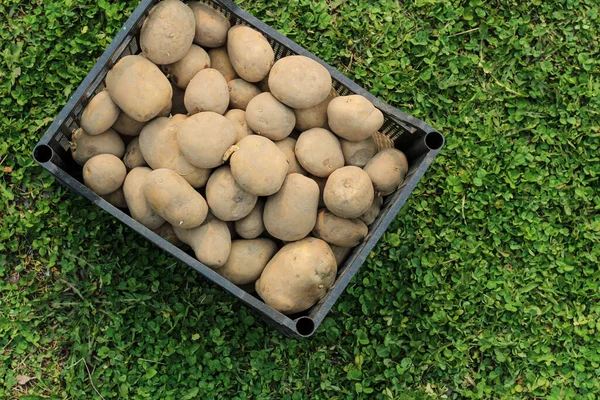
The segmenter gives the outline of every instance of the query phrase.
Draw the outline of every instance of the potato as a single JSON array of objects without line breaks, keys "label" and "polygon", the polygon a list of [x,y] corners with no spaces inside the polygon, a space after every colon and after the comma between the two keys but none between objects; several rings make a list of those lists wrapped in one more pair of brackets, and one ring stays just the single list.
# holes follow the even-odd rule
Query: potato
[{"label": "potato", "polygon": [[322,240],[315,238],[306,238],[300,241],[288,244],[278,251],[265,268],[256,283],[256,291],[266,304],[285,314],[292,314],[306,310],[319,301],[334,283],[337,271],[336,260],[329,246]]},{"label": "potato", "polygon": [[265,37],[259,32],[245,25],[237,25],[228,30],[227,49],[231,63],[237,74],[243,79],[250,83],[258,82],[265,78],[269,72],[274,62],[274,52],[271,46]]},{"label": "potato", "polygon": [[122,135],[127,136],[138,136],[141,131],[146,124],[146,122],[141,122],[137,121],[126,114],[125,112],[121,111],[117,119],[113,125],[112,124],[112,129]]},{"label": "potato", "polygon": [[361,240],[365,238],[368,232],[368,228],[359,218],[349,219],[339,217],[327,210],[322,210],[318,213],[316,225],[313,230],[313,235],[326,241],[327,243],[343,247],[353,247],[359,244]]},{"label": "potato", "polygon": [[286,156],[288,163],[288,170],[287,174],[298,173],[302,175],[309,175],[302,167],[298,162],[296,158],[295,153],[296,140],[292,138],[288,137],[275,143],[277,146]]},{"label": "potato", "polygon": [[206,199],[212,213],[218,218],[224,221],[236,221],[247,216],[253,210],[258,198],[256,196],[245,191],[239,186],[233,177],[229,166],[223,166],[212,173],[206,186]]},{"label": "potato", "polygon": [[374,197],[374,189],[370,177],[363,169],[353,166],[348,166],[335,170],[329,177],[325,186],[323,198],[328,210],[340,217],[347,218],[357,218],[366,212],[372,204]]},{"label": "potato", "polygon": [[376,192],[381,195],[385,196],[390,194],[400,187],[408,170],[408,162],[406,156],[400,150],[389,148],[381,151],[374,156],[364,168],[364,170],[370,177]]},{"label": "potato", "polygon": [[214,112],[201,112],[188,118],[180,125],[177,133],[177,137],[179,148],[189,163],[199,168],[214,168],[223,164],[226,151],[237,141],[237,133],[235,128],[231,121],[221,115]]},{"label": "potato", "polygon": [[281,58],[273,65],[270,72],[268,84],[271,92],[278,100],[290,107],[297,109],[305,109],[313,107],[324,101],[330,93],[332,86],[332,79],[330,74],[326,68],[309,57],[295,55]]},{"label": "potato", "polygon": [[170,243],[178,247],[183,244],[176,235],[172,225],[166,222],[158,228],[152,231],[157,234]]},{"label": "potato", "polygon": [[93,97],[84,110],[81,117],[80,125],[88,135],[98,135],[108,130],[116,121],[120,114],[120,110],[110,97],[106,89]]},{"label": "potato", "polygon": [[125,199],[124,194],[122,187],[115,191],[106,195],[101,196],[102,198],[114,206],[118,208],[127,208],[127,204]]},{"label": "potato", "polygon": [[140,122],[146,122],[158,115],[170,104],[172,96],[172,90],[170,82],[157,66],[147,59],[138,55],[133,55],[122,57],[108,73],[106,77],[106,85],[111,98],[121,109],[133,119]]},{"label": "potato", "polygon": [[208,207],[204,198],[182,177],[177,173],[169,169],[162,168],[153,171],[149,174],[144,183],[143,188],[144,194],[151,208],[168,222],[174,226],[183,229],[190,229],[201,225],[206,218]]},{"label": "potato", "polygon": [[226,16],[219,11],[206,4],[196,1],[191,1],[187,3],[194,13],[195,21],[195,33],[194,42],[202,46],[212,48],[222,46],[226,43],[227,33],[230,28],[230,23]]},{"label": "potato", "polygon": [[146,167],[137,167],[128,173],[123,184],[123,190],[127,206],[131,214],[132,218],[148,228],[152,230],[157,229],[166,222],[164,219],[150,208],[143,191],[143,186],[146,179],[152,170]]},{"label": "potato", "polygon": [[173,83],[180,89],[186,89],[186,88],[191,80],[198,72],[211,66],[210,58],[207,52],[197,45],[192,45],[185,56],[175,63],[166,65],[163,68],[164,72],[168,75]]},{"label": "potato", "polygon": [[295,241],[304,238],[311,232],[315,225],[318,208],[319,194],[319,189],[317,184],[311,179],[296,173],[287,176],[281,188],[278,192],[267,199],[263,214],[263,219],[265,227],[269,234],[278,239],[285,241]]},{"label": "potato", "polygon": [[163,0],[156,5],[151,9],[144,22],[141,29],[139,42],[142,50],[149,60],[158,65],[169,64],[175,63],[183,58],[191,47],[194,39],[196,23],[192,10],[185,4],[178,0]]},{"label": "potato", "polygon": [[122,185],[127,173],[126,168],[122,161],[117,157],[111,154],[100,154],[89,159],[85,164],[83,168],[83,179],[86,186],[99,195],[107,195],[119,189]]},{"label": "potato", "polygon": [[239,77],[237,74],[231,63],[226,46],[212,49],[211,48],[208,52],[211,62],[211,68],[218,70],[228,82]]},{"label": "potato", "polygon": [[317,184],[319,188],[320,192],[319,203],[319,208],[321,208],[325,207],[325,203],[323,199],[324,190],[327,180],[327,178],[323,178],[312,175],[309,175],[310,178],[314,180]]},{"label": "potato", "polygon": [[247,216],[235,222],[234,228],[236,233],[241,237],[245,239],[254,239],[261,235],[264,232],[263,213],[265,203],[264,200],[259,198],[257,201],[255,206]]},{"label": "potato", "polygon": [[206,220],[203,224],[198,227],[191,229],[184,229],[174,226],[173,228],[176,235],[182,242],[191,246],[197,259],[208,267],[215,269],[222,267],[228,259],[231,249],[231,239],[230,232],[226,223],[216,218],[212,214],[208,213]]},{"label": "potato", "polygon": [[179,88],[172,83],[172,91],[173,89],[172,102],[171,100],[172,106],[171,113],[174,115],[180,114],[185,115],[189,114],[185,106],[184,98],[185,94],[185,91]]},{"label": "potato", "polygon": [[330,244],[329,245],[335,257],[338,268],[341,266],[350,254],[352,252],[352,248],[346,247],[342,247]]},{"label": "potato", "polygon": [[137,167],[148,166],[142,155],[139,144],[139,137],[135,137],[127,146],[125,154],[123,157],[123,161],[126,167],[130,170]]},{"label": "potato", "polygon": [[248,125],[254,132],[275,141],[281,140],[287,137],[293,131],[295,124],[295,116],[293,110],[279,101],[269,93],[265,92],[260,94],[252,99],[248,104],[246,110],[246,117]]},{"label": "potato", "polygon": [[251,135],[244,138],[236,145],[239,148],[233,154],[230,159],[231,171],[236,181],[245,191],[258,196],[268,196],[277,192],[280,188],[287,174],[288,166],[285,154],[270,140],[257,135]]},{"label": "potato", "polygon": [[381,111],[374,107],[372,103],[364,97],[360,95],[348,95],[334,98],[329,104],[327,109],[328,123],[331,130],[344,139],[351,141],[359,141],[364,140],[380,129],[384,121],[384,117]]},{"label": "potato", "polygon": [[235,128],[237,137],[236,143],[245,137],[254,134],[247,124],[246,117],[246,113],[244,110],[236,109],[230,109],[225,115],[226,118],[231,121]]},{"label": "potato", "polygon": [[150,122],[143,130],[139,137],[140,147],[141,153],[150,167],[154,169],[166,168],[174,171],[183,177],[192,187],[197,188],[205,186],[212,170],[208,169],[198,168],[189,163],[180,149],[177,138],[180,129],[187,116],[178,114],[171,118],[159,117]]},{"label": "potato", "polygon": [[74,161],[78,164],[82,166],[90,159],[96,155],[105,154],[111,154],[119,158],[122,158],[125,152],[125,145],[122,139],[114,130],[110,129],[100,135],[90,136],[81,128],[72,134],[72,144],[71,148]]},{"label": "potato", "polygon": [[186,108],[190,114],[194,114],[206,111],[212,111],[219,114],[224,114],[229,104],[229,91],[226,80],[216,69],[207,68],[198,72],[190,82],[185,92],[184,99],[184,103]]},{"label": "potato", "polygon": [[383,203],[383,196],[376,196],[368,210],[362,215],[358,218],[362,221],[368,226],[372,224],[378,216],[381,210]]},{"label": "potato", "polygon": [[344,155],[345,164],[351,166],[364,167],[369,161],[378,151],[377,145],[373,137],[371,136],[364,140],[356,142],[348,141],[344,139],[340,139],[341,148]]},{"label": "potato", "polygon": [[267,74],[267,76],[260,81],[256,83],[257,87],[263,92],[270,92],[270,89],[268,85],[269,74]]},{"label": "potato", "polygon": [[299,137],[297,141],[295,150],[296,158],[303,168],[313,175],[320,177],[328,177],[333,171],[344,166],[344,159],[339,140],[328,130],[321,128],[312,128],[302,133]]},{"label": "potato", "polygon": [[296,120],[296,125],[295,127],[298,131],[303,132],[309,129],[316,128],[330,129],[327,122],[327,108],[332,99],[336,97],[338,92],[332,87],[327,97],[320,103],[312,107],[304,109],[294,109]]},{"label": "potato", "polygon": [[229,107],[232,109],[238,109],[245,110],[249,102],[255,97],[261,93],[261,90],[255,85],[251,83],[247,82],[242,79],[233,79],[227,83],[229,91],[229,96],[230,100]]},{"label": "potato", "polygon": [[255,282],[259,278],[265,267],[278,249],[277,245],[272,240],[263,238],[248,240],[235,240],[232,242],[230,255],[227,261],[223,266],[217,270],[219,274],[231,282],[237,285],[243,285]]}]

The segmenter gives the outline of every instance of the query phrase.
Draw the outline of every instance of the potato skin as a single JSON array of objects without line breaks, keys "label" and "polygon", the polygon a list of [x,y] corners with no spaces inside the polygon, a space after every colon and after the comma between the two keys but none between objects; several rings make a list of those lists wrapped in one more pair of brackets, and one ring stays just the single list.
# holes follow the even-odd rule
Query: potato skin
[{"label": "potato skin", "polygon": [[226,263],[216,271],[231,282],[237,285],[244,285],[255,282],[260,276],[266,265],[277,251],[278,247],[272,240],[263,238],[248,240],[233,240],[230,254]]},{"label": "potato skin", "polygon": [[285,314],[292,314],[306,310],[319,301],[335,281],[337,270],[336,260],[328,244],[318,238],[306,238],[300,241],[289,243],[279,250],[267,265],[256,283],[256,291],[266,304]]},{"label": "potato skin", "polygon": [[141,153],[148,164],[151,168],[156,169],[165,168],[173,170],[183,177],[192,187],[197,188],[205,186],[209,178],[211,171],[208,169],[198,168],[189,163],[181,151],[177,139],[177,135],[182,123],[188,118],[180,114],[170,118],[160,117],[155,119],[146,125],[139,137]]},{"label": "potato skin", "polygon": [[200,112],[211,111],[220,114],[224,114],[229,104],[229,91],[226,80],[216,69],[207,68],[198,72],[189,83],[186,89],[184,97],[184,103],[186,108],[190,114],[195,114]]},{"label": "potato skin", "polygon": [[239,77],[237,74],[231,63],[227,50],[226,46],[217,48],[211,49],[208,52],[211,62],[211,68],[218,70],[228,82]]},{"label": "potato skin", "polygon": [[152,231],[157,234],[170,243],[178,247],[183,244],[176,235],[172,226],[167,221],[158,228]]},{"label": "potato skin", "polygon": [[216,168],[224,163],[223,157],[225,153],[237,141],[237,133],[235,127],[228,119],[221,115],[214,112],[203,112],[191,116],[184,121],[179,127],[177,134],[178,145],[181,151],[190,164],[200,168]]},{"label": "potato skin", "polygon": [[237,144],[238,150],[234,152],[230,159],[231,171],[236,181],[244,190],[257,196],[268,196],[277,192],[280,188],[287,174],[288,166],[286,156],[273,142],[266,138],[256,135],[251,135],[244,138]]},{"label": "potato skin", "polygon": [[230,167],[226,165],[214,171],[210,177],[206,186],[206,199],[212,214],[224,221],[236,221],[245,217],[252,211],[257,201],[258,197],[243,190],[237,183],[233,177]]},{"label": "potato skin", "polygon": [[150,208],[143,191],[144,182],[152,170],[146,167],[137,167],[128,173],[123,184],[123,190],[127,206],[133,219],[152,230],[157,229],[166,222],[164,219]]},{"label": "potato skin", "polygon": [[376,196],[368,210],[362,215],[358,218],[362,221],[368,226],[369,226],[375,221],[379,214],[381,210],[383,203],[383,196]]},{"label": "potato skin", "polygon": [[236,233],[243,239],[254,239],[261,235],[264,231],[263,214],[265,203],[263,199],[259,198],[257,201],[255,206],[247,216],[239,220],[235,221],[234,228]]},{"label": "potato skin", "polygon": [[225,115],[226,118],[231,121],[234,126],[236,130],[237,138],[236,143],[245,137],[254,134],[247,124],[246,117],[246,113],[244,110],[236,109],[230,109]]},{"label": "potato skin", "polygon": [[316,224],[313,230],[313,235],[331,244],[343,247],[353,247],[359,244],[361,240],[365,238],[368,232],[368,228],[359,218],[350,219],[342,218],[335,215],[327,210],[321,210],[318,214]]},{"label": "potato skin", "polygon": [[151,172],[145,180],[143,190],[148,203],[152,209],[175,227],[183,229],[190,229],[201,225],[207,217],[208,208],[205,199],[196,191],[192,188],[186,180],[174,171],[167,169],[158,169]]},{"label": "potato skin", "polygon": [[335,257],[338,268],[341,266],[350,254],[352,250],[352,248],[336,246],[336,245],[329,244],[330,247]]},{"label": "potato skin", "polygon": [[373,137],[371,136],[366,139],[361,141],[355,142],[348,141],[344,139],[340,139],[340,142],[346,165],[355,166],[363,168],[378,151],[377,145]]},{"label": "potato skin", "polygon": [[353,166],[348,166],[335,170],[329,177],[325,186],[323,197],[328,210],[340,217],[347,218],[356,218],[361,216],[368,210],[372,203],[374,198],[374,189],[370,177],[363,169]]},{"label": "potato skin", "polygon": [[266,92],[260,94],[252,99],[248,104],[246,110],[246,119],[249,127],[258,134],[275,141],[282,140],[288,136],[293,131],[295,124],[295,116],[293,110],[277,100],[272,94]]},{"label": "potato skin", "polygon": [[125,199],[124,194],[122,187],[115,191],[106,195],[101,196],[102,198],[114,206],[118,208],[127,208],[127,204]]},{"label": "potato skin", "polygon": [[325,203],[323,199],[324,191],[325,186],[327,181],[327,178],[323,178],[312,175],[309,175],[310,178],[314,180],[317,184],[319,188],[320,192],[319,201],[319,208],[323,208],[325,207]]},{"label": "potato skin", "polygon": [[145,20],[140,32],[140,47],[149,60],[159,65],[171,64],[180,60],[185,56],[193,42],[194,38],[196,23],[191,9],[181,1],[177,0],[165,0],[160,2],[151,9]]},{"label": "potato skin", "polygon": [[339,96],[330,102],[327,109],[328,119],[328,123],[331,130],[344,139],[351,141],[359,141],[364,140],[380,129],[383,124],[384,120],[382,112],[373,106],[371,102],[361,95]]},{"label": "potato skin", "polygon": [[298,131],[303,132],[312,128],[320,128],[329,129],[327,114],[327,109],[329,104],[333,98],[337,97],[337,91],[333,88],[331,88],[330,92],[324,100],[318,104],[312,107],[304,109],[294,109],[296,120],[296,125],[295,127]]},{"label": "potato skin", "polygon": [[121,111],[117,119],[113,125],[112,124],[112,129],[122,135],[127,136],[138,136],[143,128],[146,124],[146,122],[141,122],[137,121],[126,114],[125,112]]},{"label": "potato skin", "polygon": [[226,223],[218,219],[209,213],[204,223],[198,227],[191,229],[184,229],[174,226],[173,228],[176,235],[182,242],[191,246],[198,260],[210,268],[215,269],[222,267],[228,259],[231,249],[231,239],[230,232]]},{"label": "potato skin", "polygon": [[339,140],[330,131],[320,128],[312,128],[302,133],[299,137],[297,141],[295,150],[296,158],[303,168],[313,175],[320,177],[328,177],[333,171],[344,166],[344,159]]},{"label": "potato skin", "polygon": [[264,36],[259,32],[249,27],[242,25],[237,25],[228,30],[227,48],[231,63],[237,74],[243,79],[250,83],[258,82],[265,78],[269,72],[274,62],[274,52],[271,46]]},{"label": "potato skin", "polygon": [[122,161],[117,157],[111,154],[100,154],[89,159],[83,167],[83,178],[85,185],[97,194],[102,196],[107,195],[119,189],[122,185],[127,173],[126,168]]},{"label": "potato skin", "polygon": [[229,91],[230,100],[229,107],[232,109],[240,109],[245,111],[248,104],[252,98],[256,97],[257,95],[261,94],[261,90],[255,85],[251,83],[247,82],[242,79],[234,79],[227,82],[228,87]]},{"label": "potato skin", "polygon": [[331,76],[325,67],[312,59],[304,56],[295,55],[281,58],[273,65],[270,72],[268,84],[271,92],[278,100],[290,107],[296,109],[305,109],[313,107],[324,101],[329,94],[332,87],[332,80]]},{"label": "potato skin", "polygon": [[227,33],[230,28],[230,23],[226,16],[219,11],[206,4],[196,1],[191,1],[187,3],[193,12],[195,19],[195,31],[194,42],[204,47],[212,48],[222,46],[226,43]]},{"label": "potato skin", "polygon": [[82,166],[91,158],[97,155],[104,154],[111,154],[119,158],[122,158],[125,152],[125,144],[119,135],[111,129],[99,135],[92,136],[88,134],[80,128],[72,134],[72,155],[75,162]]},{"label": "potato skin", "polygon": [[126,167],[131,170],[137,167],[148,166],[144,158],[140,149],[139,142],[139,137],[135,137],[127,146],[125,154],[123,157],[123,161]]},{"label": "potato skin", "polygon": [[210,68],[211,64],[210,58],[207,52],[197,45],[192,45],[184,57],[178,61],[164,66],[163,69],[170,77],[171,81],[179,88],[185,90],[193,77],[200,71],[206,68]]},{"label": "potato skin", "polygon": [[120,110],[110,97],[106,89],[93,97],[84,110],[81,117],[80,125],[88,135],[98,135],[108,130],[116,121],[120,114]]},{"label": "potato skin", "polygon": [[145,122],[153,118],[163,111],[170,104],[172,96],[172,90],[170,82],[157,66],[147,59],[138,55],[124,56],[108,73],[106,77],[106,85],[110,96],[120,109],[136,121]]},{"label": "potato skin", "polygon": [[290,137],[285,138],[285,139],[275,142],[278,148],[285,154],[288,161],[288,175],[292,173],[298,173],[305,176],[308,175],[307,171],[303,169],[296,159],[295,152],[296,140]]},{"label": "potato skin", "polygon": [[375,191],[379,194],[385,196],[390,194],[397,190],[402,183],[408,171],[408,162],[406,156],[400,150],[389,148],[381,151],[374,156],[364,168],[365,171],[372,180]]}]

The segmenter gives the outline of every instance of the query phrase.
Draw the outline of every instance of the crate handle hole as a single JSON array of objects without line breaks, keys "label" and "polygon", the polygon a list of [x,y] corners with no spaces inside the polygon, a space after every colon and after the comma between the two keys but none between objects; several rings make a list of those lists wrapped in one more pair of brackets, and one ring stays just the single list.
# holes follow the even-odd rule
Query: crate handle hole
[{"label": "crate handle hole", "polygon": [[444,137],[438,132],[431,132],[426,135],[425,139],[425,143],[430,150],[438,150],[443,146],[444,142]]},{"label": "crate handle hole", "polygon": [[51,147],[47,145],[39,145],[34,148],[33,156],[36,161],[37,162],[41,164],[48,162],[52,159],[53,155],[53,151]]},{"label": "crate handle hole", "polygon": [[314,321],[309,317],[302,317],[296,320],[296,329],[299,334],[306,337],[310,336],[314,333],[315,327]]}]

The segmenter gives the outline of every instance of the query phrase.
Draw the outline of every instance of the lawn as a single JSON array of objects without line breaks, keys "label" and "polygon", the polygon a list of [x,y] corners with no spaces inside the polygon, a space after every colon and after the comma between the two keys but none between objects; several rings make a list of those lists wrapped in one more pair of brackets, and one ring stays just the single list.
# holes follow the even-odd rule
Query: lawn
[{"label": "lawn", "polygon": [[600,395],[600,31],[600,6],[597,1],[436,1],[300,0],[263,2],[239,1],[242,6],[391,104],[427,121],[447,136],[445,148],[315,336],[308,340],[288,340],[265,325],[241,304],[59,184],[30,158],[35,144],[132,11],[137,2],[74,0],[0,1],[0,398],[307,399],[511,398],[594,399]]}]

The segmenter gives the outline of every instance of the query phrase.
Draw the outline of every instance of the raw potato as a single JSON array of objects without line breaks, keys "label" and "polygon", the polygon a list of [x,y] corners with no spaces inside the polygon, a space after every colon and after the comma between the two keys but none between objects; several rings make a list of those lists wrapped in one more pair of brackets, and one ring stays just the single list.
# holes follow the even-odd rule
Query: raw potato
[{"label": "raw potato", "polygon": [[172,103],[171,98],[169,101],[157,116],[158,117],[166,117],[170,116],[172,105]]},{"label": "raw potato", "polygon": [[190,114],[195,114],[200,112],[211,111],[215,112],[219,114],[224,114],[229,104],[229,91],[226,80],[220,72],[212,68],[207,68],[198,72],[189,83],[186,90],[184,98],[184,103],[186,108]]},{"label": "raw potato", "polygon": [[264,79],[256,83],[256,84],[262,92],[270,92],[270,89],[268,85],[269,73]]},{"label": "raw potato", "polygon": [[93,157],[84,164],[83,171],[83,179],[86,186],[99,195],[107,195],[117,190],[122,186],[127,173],[126,168],[122,161],[117,157],[111,154],[102,154]]},{"label": "raw potato", "polygon": [[331,130],[344,139],[351,141],[359,141],[364,140],[380,129],[383,124],[384,120],[382,112],[373,106],[371,102],[361,95],[339,96],[330,102],[327,110],[328,118],[328,123]]},{"label": "raw potato", "polygon": [[269,234],[278,239],[289,242],[299,240],[307,236],[315,226],[318,208],[319,194],[319,189],[317,184],[311,179],[296,173],[287,176],[281,188],[278,192],[267,199],[263,215],[263,219],[265,227]]},{"label": "raw potato", "polygon": [[274,63],[274,52],[271,46],[264,36],[259,32],[249,27],[242,25],[237,25],[228,30],[227,49],[231,63],[237,74],[243,79],[251,83],[258,82],[266,77]]},{"label": "raw potato", "polygon": [[227,83],[229,91],[229,95],[230,99],[229,107],[232,109],[238,109],[245,110],[249,102],[255,97],[261,93],[261,90],[255,85],[251,83],[247,82],[242,79],[233,79]]},{"label": "raw potato", "polygon": [[308,176],[315,181],[319,187],[320,192],[319,203],[319,208],[321,208],[325,207],[325,203],[323,198],[324,190],[327,180],[327,178],[323,178],[312,175]]},{"label": "raw potato", "polygon": [[194,41],[201,46],[212,48],[222,46],[226,43],[227,33],[230,28],[230,23],[226,16],[219,11],[206,4],[196,1],[191,1],[186,4],[192,9],[195,19],[195,34]]},{"label": "raw potato", "polygon": [[365,166],[378,151],[377,145],[373,137],[371,136],[364,140],[356,142],[348,141],[344,139],[340,139],[340,141],[346,165],[356,166],[361,168]]},{"label": "raw potato", "polygon": [[221,115],[214,112],[203,112],[198,114],[193,115],[185,120],[179,127],[177,135],[178,144],[183,154],[189,163],[199,168],[214,168],[223,164],[223,159],[226,152],[237,140],[237,133],[235,128],[231,121]]},{"label": "raw potato", "polygon": [[270,140],[257,135],[250,135],[241,140],[237,145],[238,149],[233,154],[230,159],[231,171],[236,181],[244,190],[257,196],[269,196],[279,191],[287,174],[288,166],[285,154]]},{"label": "raw potato", "polygon": [[329,245],[335,257],[338,268],[342,265],[351,252],[353,248],[346,247],[342,247],[330,244]]},{"label": "raw potato", "polygon": [[185,91],[179,88],[172,83],[173,96],[172,97],[172,106],[171,113],[174,115],[180,114],[187,115],[188,112],[185,106],[184,98],[185,94]]},{"label": "raw potato", "polygon": [[178,247],[183,244],[176,235],[173,228],[171,224],[166,222],[158,228],[152,231],[157,234],[170,243]]},{"label": "raw potato", "polygon": [[270,71],[268,85],[272,94],[280,101],[290,107],[297,109],[305,109],[313,107],[324,101],[331,91],[332,85],[332,79],[330,74],[326,68],[312,59],[304,56],[295,55],[281,58],[274,64]]},{"label": "raw potato", "polygon": [[292,138],[288,137],[275,143],[278,148],[285,154],[288,161],[288,170],[287,174],[298,173],[302,175],[309,175],[302,167],[298,162],[296,158],[295,153],[296,140]]},{"label": "raw potato", "polygon": [[132,218],[139,222],[143,225],[152,230],[157,229],[166,222],[164,219],[150,208],[143,191],[143,186],[146,179],[152,170],[146,167],[138,167],[129,172],[126,177],[123,186],[123,190],[129,211],[130,211]]},{"label": "raw potato", "polygon": [[125,144],[119,135],[111,129],[99,135],[93,136],[89,135],[80,128],[72,134],[72,156],[76,163],[82,166],[90,159],[96,155],[105,154],[111,154],[119,158],[122,158],[125,152]]},{"label": "raw potato", "polygon": [[368,226],[372,224],[378,216],[381,210],[383,203],[383,196],[376,196],[368,210],[362,215],[358,218],[361,220]]},{"label": "raw potato", "polygon": [[211,62],[211,68],[218,70],[228,82],[239,77],[238,76],[231,63],[226,46],[209,50],[208,52]]},{"label": "raw potato", "polygon": [[205,199],[182,177],[174,171],[167,169],[158,169],[151,172],[146,179],[143,189],[148,203],[152,209],[175,227],[183,229],[190,229],[201,225],[207,217],[208,208]]},{"label": "raw potato", "polygon": [[406,156],[400,150],[389,148],[381,151],[374,156],[364,168],[371,179],[375,190],[379,194],[385,196],[391,194],[400,187],[408,170],[408,162]]},{"label": "raw potato", "polygon": [[123,161],[126,167],[131,170],[137,167],[148,166],[144,158],[140,149],[139,141],[139,137],[135,137],[127,146]]},{"label": "raw potato", "polygon": [[231,238],[229,229],[226,223],[216,218],[209,213],[205,221],[201,226],[191,229],[183,229],[173,226],[176,235],[182,242],[191,246],[198,260],[209,267],[215,269],[222,267],[228,259],[231,249]]},{"label": "raw potato", "polygon": [[252,99],[248,104],[246,110],[246,117],[248,125],[254,132],[275,141],[281,140],[287,137],[293,130],[296,122],[293,110],[277,100],[272,94],[266,92],[260,94]]},{"label": "raw potato", "polygon": [[246,117],[246,112],[243,110],[237,109],[233,109],[228,111],[225,115],[226,118],[231,121],[235,128],[237,137],[236,143],[245,137],[254,134],[247,124]]},{"label": "raw potato", "polygon": [[374,198],[374,189],[370,177],[363,169],[353,166],[347,166],[334,171],[329,177],[325,186],[323,198],[328,210],[340,217],[347,218],[356,218],[361,216],[368,210],[372,203]]},{"label": "raw potato", "polygon": [[170,64],[174,63],[180,60],[185,56],[193,42],[194,38],[196,23],[192,10],[182,2],[178,0],[165,0],[160,2],[151,9],[143,24],[140,34],[140,47],[149,60],[159,65]]},{"label": "raw potato", "polygon": [[111,97],[121,110],[137,121],[146,122],[158,115],[171,103],[172,91],[170,82],[157,66],[147,59],[138,55],[133,55],[122,57],[108,73],[106,77],[107,89]]},{"label": "raw potato", "polygon": [[217,270],[218,273],[231,282],[237,285],[243,285],[255,282],[259,278],[265,267],[278,249],[277,245],[271,239],[259,238],[261,239],[243,240],[233,240],[231,250],[228,260],[223,266]]},{"label": "raw potato", "polygon": [[223,166],[212,173],[206,186],[206,199],[212,214],[224,221],[236,221],[245,217],[252,211],[257,201],[258,197],[243,190],[234,179],[229,166]]},{"label": "raw potato", "polygon": [[295,152],[297,160],[305,170],[314,175],[320,177],[328,177],[333,171],[344,166],[344,159],[339,140],[328,130],[321,128],[313,128],[302,133],[297,140]]},{"label": "raw potato", "polygon": [[178,132],[182,124],[188,117],[179,114],[171,118],[157,118],[149,123],[143,130],[139,137],[141,153],[148,164],[151,168],[156,169],[165,168],[173,170],[183,177],[192,187],[197,188],[204,187],[208,181],[211,171],[210,169],[197,168],[188,162],[181,151],[177,140]]},{"label": "raw potato", "polygon": [[115,191],[106,195],[101,196],[102,198],[114,206],[118,208],[127,208],[127,204],[124,195],[123,189],[121,188],[120,188]]},{"label": "raw potato", "polygon": [[332,99],[336,97],[338,92],[332,87],[327,97],[320,103],[312,107],[304,109],[294,109],[296,120],[296,125],[295,127],[298,131],[303,132],[312,128],[320,128],[329,129],[327,121],[327,108]]},{"label": "raw potato", "polygon": [[292,314],[306,310],[319,301],[333,284],[337,273],[337,267],[335,258],[328,244],[318,238],[307,238],[300,241],[288,244],[278,251],[267,265],[256,283],[256,291],[266,304],[285,314]]},{"label": "raw potato", "polygon": [[265,203],[263,199],[259,199],[251,212],[245,217],[239,220],[235,221],[235,232],[241,237],[245,239],[254,239],[261,235],[265,231],[263,220],[263,212]]},{"label": "raw potato", "polygon": [[320,238],[331,244],[343,247],[353,247],[359,244],[361,240],[365,238],[368,232],[368,227],[358,218],[351,219],[341,218],[326,210],[321,210],[318,214],[316,224],[314,228],[313,233],[316,237]]},{"label": "raw potato", "polygon": [[98,135],[108,130],[115,122],[119,116],[120,110],[110,97],[110,96],[106,90],[94,96],[82,113],[80,125],[88,135]]},{"label": "raw potato", "polygon": [[172,64],[165,65],[163,68],[166,73],[170,76],[172,82],[180,89],[186,89],[186,88],[193,77],[200,71],[211,66],[211,61],[207,51],[196,45],[192,45],[185,56],[180,60]]},{"label": "raw potato", "polygon": [[141,122],[137,121],[126,114],[125,112],[121,111],[116,121],[112,126],[112,130],[113,129],[120,134],[126,136],[138,136],[143,128],[146,124],[146,122]]}]

